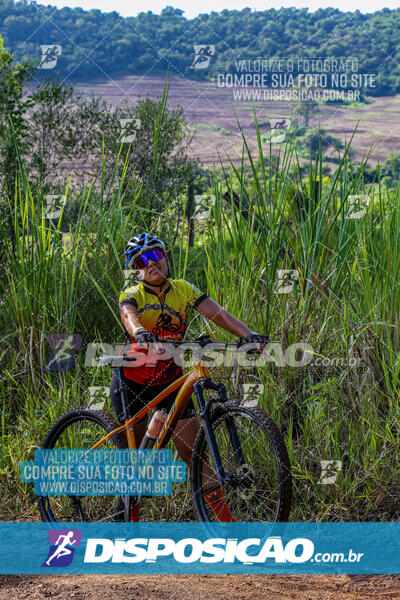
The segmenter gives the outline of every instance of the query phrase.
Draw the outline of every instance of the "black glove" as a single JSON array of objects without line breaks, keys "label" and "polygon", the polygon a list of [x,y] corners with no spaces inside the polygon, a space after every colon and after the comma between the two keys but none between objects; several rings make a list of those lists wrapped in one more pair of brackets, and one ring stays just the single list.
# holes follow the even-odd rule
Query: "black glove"
[{"label": "black glove", "polygon": [[263,345],[267,344],[270,340],[267,336],[260,335],[255,332],[250,333],[246,338],[246,342],[249,343],[258,343]]},{"label": "black glove", "polygon": [[135,336],[135,341],[136,341],[138,345],[142,345],[144,343],[155,343],[160,341],[158,337],[155,333],[150,332],[146,330],[141,330],[143,331],[138,331]]}]

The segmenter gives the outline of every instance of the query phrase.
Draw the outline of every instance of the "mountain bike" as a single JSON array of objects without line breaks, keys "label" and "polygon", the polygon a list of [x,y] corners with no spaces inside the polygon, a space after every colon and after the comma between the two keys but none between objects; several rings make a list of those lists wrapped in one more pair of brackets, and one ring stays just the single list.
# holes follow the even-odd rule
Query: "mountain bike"
[{"label": "mountain bike", "polygon": [[[275,423],[260,407],[247,407],[236,402],[230,402],[224,385],[215,383],[210,376],[210,364],[215,358],[206,354],[207,344],[217,344],[209,339],[198,339],[191,342],[161,342],[168,348],[184,345],[193,355],[194,365],[133,416],[129,418],[126,385],[123,370],[134,358],[125,354],[118,356],[100,356],[99,361],[103,364],[111,364],[117,369],[125,421],[121,426],[106,412],[83,407],[72,409],[61,416],[53,425],[46,436],[42,448],[84,449],[93,450],[99,448],[137,448],[132,427],[172,392],[180,389],[154,444],[153,450],[159,450],[167,447],[175,428],[193,393],[197,402],[198,414],[201,424],[193,448],[190,470],[191,495],[195,517],[199,521],[221,521],[205,499],[205,494],[219,487],[232,515],[231,521],[262,522],[287,521],[290,513],[292,490],[290,461],[284,441]],[[138,500],[136,496],[38,496],[39,510],[44,521],[132,521],[133,508]],[[226,348],[231,347],[234,352],[241,351],[238,343],[222,344]],[[207,490],[204,486],[204,475],[207,470],[208,476]],[[201,350],[198,356],[193,347]],[[210,485],[210,469],[212,474],[212,480]]]}]

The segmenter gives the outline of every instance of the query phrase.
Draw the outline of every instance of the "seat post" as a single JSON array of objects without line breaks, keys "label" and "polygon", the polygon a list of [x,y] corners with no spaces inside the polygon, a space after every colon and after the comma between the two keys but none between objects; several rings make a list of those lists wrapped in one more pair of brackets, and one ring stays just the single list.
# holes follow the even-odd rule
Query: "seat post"
[{"label": "seat post", "polygon": [[122,410],[123,419],[126,420],[129,418],[128,407],[128,403],[127,396],[125,379],[123,373],[123,367],[116,367],[117,374],[118,378],[118,390],[120,394],[121,398]]},{"label": "seat post", "polygon": [[[116,367],[117,374],[118,378],[118,388],[120,393],[122,408],[122,417],[124,422],[131,417],[128,408],[128,401],[126,387],[125,378],[123,372],[123,367]],[[126,431],[126,435],[128,444],[128,448],[136,449],[136,443],[133,428],[129,427]]]}]

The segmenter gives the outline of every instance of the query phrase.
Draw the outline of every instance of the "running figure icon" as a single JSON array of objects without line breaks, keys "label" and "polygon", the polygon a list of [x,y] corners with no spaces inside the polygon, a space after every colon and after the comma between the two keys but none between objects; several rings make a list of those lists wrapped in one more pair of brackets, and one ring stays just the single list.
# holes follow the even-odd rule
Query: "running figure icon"
[{"label": "running figure icon", "polygon": [[193,62],[190,68],[197,69],[203,69],[207,68],[210,62],[211,57],[215,54],[215,45],[193,45],[195,56]]},{"label": "running figure icon", "polygon": [[[78,541],[73,539],[74,532],[69,530],[68,534],[59,536],[56,542],[58,546],[53,554],[46,562],[47,565],[50,566],[50,563],[54,558],[72,554],[72,550],[66,547],[68,545],[73,545]],[[60,543],[61,538],[64,540]]]},{"label": "running figure icon", "polygon": [[76,548],[80,546],[82,538],[82,532],[77,529],[54,529],[46,531],[49,537],[50,545],[48,555],[41,567],[64,567],[69,566],[72,562]]}]

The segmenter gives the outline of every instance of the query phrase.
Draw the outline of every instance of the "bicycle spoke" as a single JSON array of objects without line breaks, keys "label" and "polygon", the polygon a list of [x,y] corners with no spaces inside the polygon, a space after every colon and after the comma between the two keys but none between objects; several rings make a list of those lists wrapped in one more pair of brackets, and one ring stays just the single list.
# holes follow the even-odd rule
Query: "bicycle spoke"
[{"label": "bicycle spoke", "polygon": [[[285,469],[285,478],[288,478],[287,464],[281,464],[283,442],[276,442],[274,435],[278,439],[280,435],[275,426],[273,437],[265,425],[272,423],[260,408],[253,411],[236,405],[234,409],[230,407],[214,420],[213,429],[221,460],[227,478],[221,487],[223,497],[234,519],[238,521],[274,521],[278,519],[281,510],[282,490],[286,490],[286,505],[290,502],[291,488],[289,479],[284,486],[282,474]],[[208,520],[217,520],[217,516],[203,498],[204,493],[213,487],[219,488],[211,451],[204,435],[201,447],[196,448],[200,455],[194,462],[198,465],[197,472],[193,474],[194,500],[200,508],[200,514]]]},{"label": "bicycle spoke", "polygon": [[[100,496],[94,495],[86,496],[69,496],[61,495],[59,496],[49,496],[39,501],[43,518],[50,521],[103,521],[124,520],[123,511],[118,510],[119,502],[119,496]],[[106,415],[84,409],[78,413],[77,409],[60,418],[60,425],[55,424],[55,428],[46,447],[54,449],[65,449],[70,450],[89,449],[99,440],[114,427],[110,418]],[[101,449],[115,449],[120,447],[118,440],[111,438],[101,446]]]}]

